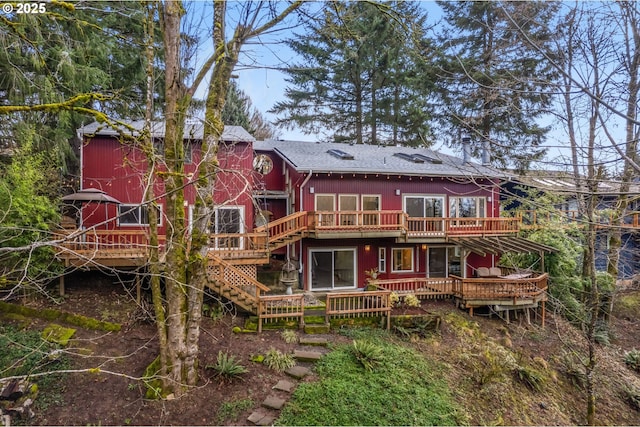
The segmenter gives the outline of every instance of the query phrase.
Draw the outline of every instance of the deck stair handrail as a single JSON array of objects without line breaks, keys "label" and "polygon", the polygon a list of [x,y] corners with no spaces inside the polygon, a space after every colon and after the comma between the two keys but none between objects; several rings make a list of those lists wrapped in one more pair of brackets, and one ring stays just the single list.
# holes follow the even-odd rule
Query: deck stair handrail
[{"label": "deck stair handrail", "polygon": [[271,291],[268,287],[230,263],[217,256],[210,254],[208,266],[208,281],[207,286],[215,292],[228,299],[249,312],[256,314],[259,307],[259,300],[263,294]]},{"label": "deck stair handrail", "polygon": [[301,239],[305,236],[308,230],[308,213],[305,211],[301,211],[286,216],[254,229],[255,233],[266,233],[268,237],[268,246],[269,250],[274,250]]}]

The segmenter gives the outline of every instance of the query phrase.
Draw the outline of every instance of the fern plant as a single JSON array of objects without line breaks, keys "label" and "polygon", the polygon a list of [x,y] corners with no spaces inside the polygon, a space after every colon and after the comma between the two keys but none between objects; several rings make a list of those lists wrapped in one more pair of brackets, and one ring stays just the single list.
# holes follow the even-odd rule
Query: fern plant
[{"label": "fern plant", "polygon": [[636,349],[629,350],[631,351],[625,353],[625,358],[624,360],[627,366],[634,370],[638,372],[640,372],[640,351]]},{"label": "fern plant", "polygon": [[264,359],[264,364],[270,368],[278,372],[282,372],[289,368],[295,366],[296,362],[292,355],[283,353],[275,348],[271,347],[267,352]]},{"label": "fern plant", "polygon": [[223,377],[227,379],[232,379],[237,378],[244,374],[248,372],[247,368],[245,367],[236,360],[234,356],[229,354],[225,352],[219,351],[217,359],[215,364],[206,366],[206,369],[212,369],[216,371],[217,375]]},{"label": "fern plant", "polygon": [[360,364],[368,371],[372,371],[384,358],[382,350],[378,345],[373,342],[365,340],[353,340],[352,352]]}]

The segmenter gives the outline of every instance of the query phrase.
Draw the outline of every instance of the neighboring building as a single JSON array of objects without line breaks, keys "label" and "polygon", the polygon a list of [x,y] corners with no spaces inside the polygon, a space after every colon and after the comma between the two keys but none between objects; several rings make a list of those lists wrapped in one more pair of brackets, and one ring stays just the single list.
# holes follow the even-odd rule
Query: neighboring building
[{"label": "neighboring building", "polygon": [[[523,201],[530,202],[533,194],[553,194],[558,200],[554,208],[570,223],[584,224],[587,220],[579,215],[575,178],[569,173],[556,171],[530,171],[525,175],[514,175],[508,180],[503,182],[501,193],[501,203],[504,211],[521,219],[523,229],[543,226],[547,214],[542,214],[534,209],[522,209]],[[619,279],[629,279],[639,273],[640,257],[640,198],[640,185],[635,181],[630,187],[631,202],[623,220],[619,266]],[[607,270],[611,217],[618,196],[621,183],[616,180],[602,180],[598,185],[597,219],[598,223],[596,241],[596,270],[601,271]]]}]

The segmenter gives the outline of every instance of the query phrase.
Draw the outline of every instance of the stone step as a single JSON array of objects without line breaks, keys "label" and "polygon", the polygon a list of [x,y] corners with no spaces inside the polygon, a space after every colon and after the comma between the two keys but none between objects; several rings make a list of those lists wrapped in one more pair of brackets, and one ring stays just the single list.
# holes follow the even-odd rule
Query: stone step
[{"label": "stone step", "polygon": [[273,388],[273,389],[290,393],[293,391],[296,385],[293,383],[289,381],[285,380],[280,380]]},{"label": "stone step", "polygon": [[319,352],[313,351],[298,350],[294,350],[293,357],[299,361],[304,362],[316,362],[322,358],[323,354]]},{"label": "stone step", "polygon": [[262,406],[271,409],[278,410],[282,409],[282,408],[286,402],[284,399],[271,395],[273,396],[268,396],[262,404]]},{"label": "stone step", "polygon": [[275,421],[275,417],[264,413],[260,411],[255,411],[246,419],[254,425],[263,426],[268,426],[273,425],[274,421]]},{"label": "stone step", "polygon": [[303,336],[299,338],[299,344],[301,345],[312,346],[318,346],[325,347],[329,344],[327,339],[322,337],[308,336]]},{"label": "stone step", "polygon": [[306,324],[305,322],[304,331],[307,334],[325,334],[330,332],[330,325],[325,323],[321,324]]},{"label": "stone step", "polygon": [[285,370],[285,373],[290,376],[294,378],[299,380],[303,378],[311,373],[310,369],[306,367],[298,365],[296,365],[292,367]]}]

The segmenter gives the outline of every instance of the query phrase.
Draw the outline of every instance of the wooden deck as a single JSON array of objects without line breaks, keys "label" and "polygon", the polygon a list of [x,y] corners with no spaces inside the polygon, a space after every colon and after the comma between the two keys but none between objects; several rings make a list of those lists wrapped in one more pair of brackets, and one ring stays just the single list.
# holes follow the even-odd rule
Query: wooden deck
[{"label": "wooden deck", "polygon": [[547,300],[548,274],[533,274],[529,277],[521,277],[517,274],[488,278],[463,278],[456,276],[451,276],[447,278],[416,278],[385,280],[376,280],[375,284],[382,289],[402,295],[413,294],[420,298],[453,298],[458,306],[469,309],[472,316],[474,308],[486,306],[495,311],[505,311],[517,309],[541,308],[542,323],[544,327],[545,304]]},{"label": "wooden deck", "polygon": [[[210,236],[210,253],[225,260],[232,260],[236,264],[263,264],[268,262],[271,251],[306,237],[320,239],[341,238],[374,238],[389,237],[409,242],[422,242],[449,237],[514,235],[519,229],[519,218],[420,218],[410,217],[402,211],[340,211],[335,212],[298,212],[257,228],[252,233],[218,234]],[[145,265],[149,252],[148,233],[143,230],[91,230],[69,230],[60,235],[58,257],[68,266],[82,266],[90,268],[97,265],[127,267],[136,267]],[[164,252],[165,236],[160,236],[160,252]]]}]

